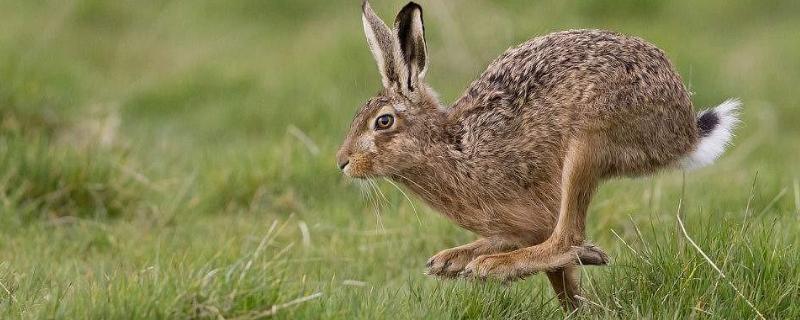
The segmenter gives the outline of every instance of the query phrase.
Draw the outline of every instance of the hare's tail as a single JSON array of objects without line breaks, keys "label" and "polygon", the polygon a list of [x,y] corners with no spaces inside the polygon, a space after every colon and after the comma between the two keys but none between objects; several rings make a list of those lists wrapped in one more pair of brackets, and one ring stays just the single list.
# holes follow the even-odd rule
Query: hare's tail
[{"label": "hare's tail", "polygon": [[691,153],[681,160],[681,166],[686,169],[696,169],[713,163],[725,150],[730,143],[733,135],[733,130],[739,121],[739,109],[742,103],[737,99],[730,99],[715,107],[699,112],[697,116],[697,125],[699,130],[700,138],[699,142],[696,147]]}]

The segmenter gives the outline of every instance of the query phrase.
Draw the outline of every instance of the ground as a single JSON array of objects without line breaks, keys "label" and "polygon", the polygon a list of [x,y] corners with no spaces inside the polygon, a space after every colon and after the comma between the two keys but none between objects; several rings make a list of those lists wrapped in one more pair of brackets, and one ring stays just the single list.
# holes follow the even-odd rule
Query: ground
[{"label": "ground", "polygon": [[[328,1],[203,1],[156,3],[76,0],[63,2],[0,1],[0,211],[0,318],[288,318],[498,318],[547,318],[563,316],[543,275],[512,284],[441,281],[424,276],[426,260],[437,252],[475,239],[385,180],[359,184],[340,176],[333,156],[357,107],[380,88],[380,80],[362,34],[359,4]],[[800,171],[800,89],[800,40],[797,36],[800,2],[646,1],[613,2],[513,1],[458,3],[423,1],[431,64],[427,77],[445,101],[453,101],[490,61],[506,48],[539,34],[570,28],[604,28],[644,37],[664,50],[682,74],[698,110],[737,96],[744,102],[743,119],[732,148],[713,166],[690,172],[671,171],[647,178],[611,181],[602,186],[589,212],[588,238],[606,250],[612,259],[608,267],[582,269],[586,305],[571,318],[798,318],[800,294]],[[404,2],[374,0],[373,7],[389,22]]]}]

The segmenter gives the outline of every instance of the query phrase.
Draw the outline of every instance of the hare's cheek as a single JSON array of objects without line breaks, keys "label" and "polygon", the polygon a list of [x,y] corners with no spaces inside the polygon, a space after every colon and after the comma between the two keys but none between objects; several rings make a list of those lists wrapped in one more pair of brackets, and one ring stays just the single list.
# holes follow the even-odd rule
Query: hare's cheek
[{"label": "hare's cheek", "polygon": [[375,143],[375,139],[374,135],[364,135],[358,139],[358,148],[360,152],[366,153],[368,152],[373,153],[377,151],[377,148]]}]

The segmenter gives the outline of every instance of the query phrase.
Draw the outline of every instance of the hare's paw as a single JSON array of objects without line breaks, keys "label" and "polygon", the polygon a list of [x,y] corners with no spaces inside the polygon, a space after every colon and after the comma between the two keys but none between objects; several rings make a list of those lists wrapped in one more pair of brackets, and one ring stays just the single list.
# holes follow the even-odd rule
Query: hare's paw
[{"label": "hare's paw", "polygon": [[536,272],[535,270],[529,270],[523,266],[527,258],[523,257],[523,254],[518,250],[513,252],[480,256],[469,263],[459,275],[463,277],[483,280],[490,279],[499,280],[504,282],[508,282],[521,279]]},{"label": "hare's paw", "polygon": [[449,278],[457,276],[474,257],[474,250],[471,248],[463,248],[458,247],[454,248],[448,249],[439,252],[427,261],[427,270],[426,274],[439,277],[444,277]]},{"label": "hare's paw", "polygon": [[553,270],[575,265],[605,265],[608,261],[607,255],[599,248],[593,245],[573,246],[560,251],[552,246],[537,245],[532,247],[524,248],[507,253],[480,256],[468,264],[460,274],[464,277],[480,279],[494,279],[506,282],[518,280],[539,272]]},{"label": "hare's paw", "polygon": [[583,265],[604,265],[608,264],[609,260],[608,256],[603,250],[598,247],[594,245],[589,244],[585,244],[581,246],[572,247],[572,252],[577,258],[578,264]]}]

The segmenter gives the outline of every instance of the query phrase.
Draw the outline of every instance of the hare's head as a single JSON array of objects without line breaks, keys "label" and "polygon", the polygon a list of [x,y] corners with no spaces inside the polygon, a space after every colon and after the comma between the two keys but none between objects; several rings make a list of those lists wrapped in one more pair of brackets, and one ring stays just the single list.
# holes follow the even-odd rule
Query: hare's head
[{"label": "hare's head", "polygon": [[363,7],[363,25],[369,47],[377,63],[382,79],[383,89],[360,108],[352,122],[348,134],[337,154],[337,163],[344,173],[353,177],[368,177],[387,176],[398,173],[424,160],[421,153],[436,134],[437,123],[444,113],[434,94],[424,82],[424,76],[427,69],[427,56],[421,7],[412,1],[400,11],[396,19],[394,28],[390,29],[373,11],[365,0]]}]

